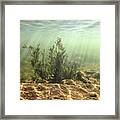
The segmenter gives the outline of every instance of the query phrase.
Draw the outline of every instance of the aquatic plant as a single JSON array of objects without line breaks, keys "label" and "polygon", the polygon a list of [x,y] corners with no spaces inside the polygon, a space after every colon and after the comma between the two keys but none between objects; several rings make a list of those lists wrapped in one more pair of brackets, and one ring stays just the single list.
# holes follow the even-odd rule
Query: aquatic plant
[{"label": "aquatic plant", "polygon": [[69,79],[76,79],[76,74],[78,66],[79,65],[75,62],[67,62],[69,63],[66,62],[64,66],[63,75],[64,73],[64,78]]},{"label": "aquatic plant", "polygon": [[30,64],[32,67],[32,75],[31,76],[32,80],[36,81],[36,82],[40,81],[38,82],[42,82],[42,72],[39,70],[42,68],[42,64],[40,58],[41,51],[40,50],[40,45],[39,43],[36,47],[30,46],[32,45],[28,46],[25,45],[23,48],[27,48],[28,50],[29,56],[29,60]]},{"label": "aquatic plant", "polygon": [[64,76],[63,75],[63,68],[64,66],[63,67],[64,63],[63,65],[66,55],[65,51],[66,53],[66,51],[64,47],[63,46],[62,41],[61,43],[61,38],[58,38],[56,42],[49,50],[49,63],[51,78],[52,78],[54,82],[60,82]]},{"label": "aquatic plant", "polygon": [[28,49],[29,55],[30,64],[32,67],[32,79],[37,82],[43,82],[43,80],[50,80],[52,82],[59,83],[64,79],[75,79],[76,75],[75,75],[77,70],[78,64],[79,63],[74,62],[70,62],[68,56],[64,47],[62,43],[62,39],[61,38],[57,38],[56,42],[49,48],[48,53],[47,53],[45,49],[43,50],[40,49],[40,45],[39,43],[36,47],[30,46],[27,47],[26,45],[23,47]]}]

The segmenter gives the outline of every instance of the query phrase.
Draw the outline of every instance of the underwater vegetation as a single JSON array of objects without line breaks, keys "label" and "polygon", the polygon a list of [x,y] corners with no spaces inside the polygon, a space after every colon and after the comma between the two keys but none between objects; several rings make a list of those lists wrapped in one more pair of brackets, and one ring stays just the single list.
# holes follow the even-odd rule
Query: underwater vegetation
[{"label": "underwater vegetation", "polygon": [[69,58],[65,49],[62,43],[62,39],[58,37],[56,41],[48,50],[47,52],[44,48],[43,51],[40,47],[40,45],[39,43],[36,47],[24,45],[23,48],[28,50],[29,56],[29,62],[31,66],[33,74],[31,76],[32,80],[38,83],[40,82],[44,82],[42,81],[47,80],[51,82],[59,83],[64,79],[71,79],[76,80],[74,79],[79,79],[79,74],[77,72],[79,68],[78,69],[78,65],[79,63],[71,61],[69,61]]}]

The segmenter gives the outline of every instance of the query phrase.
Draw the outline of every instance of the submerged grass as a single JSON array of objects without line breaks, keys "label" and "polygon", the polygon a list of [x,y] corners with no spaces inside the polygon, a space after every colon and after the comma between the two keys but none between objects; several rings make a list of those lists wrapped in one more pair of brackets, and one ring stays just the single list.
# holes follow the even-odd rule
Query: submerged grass
[{"label": "submerged grass", "polygon": [[[36,82],[43,82],[43,80],[48,80],[52,82],[58,83],[61,82],[62,79],[75,79],[75,74],[77,71],[77,63],[69,61],[69,58],[63,45],[62,42],[61,38],[58,38],[54,44],[50,47],[48,51],[44,50],[46,49],[42,50],[40,49],[40,45],[39,43],[36,47],[30,46],[32,45],[28,46],[26,44],[23,48],[28,50],[29,56],[29,64],[32,69],[31,72],[31,79]],[[21,74],[21,80],[25,79],[23,78],[27,79],[27,73],[24,71],[22,71]]]},{"label": "submerged grass", "polygon": [[[48,49],[41,49],[40,45],[39,43],[36,47],[29,45],[31,46],[24,45],[24,47],[23,48],[27,50],[28,54],[27,59],[28,57],[28,69],[21,69],[21,82],[26,82],[26,80],[32,80],[37,83],[41,82],[45,82],[43,81],[46,80],[50,82],[60,83],[63,79],[71,79],[76,80],[80,79],[80,61],[78,62],[71,61],[70,58],[67,53],[65,48],[62,43],[62,39],[61,38],[57,38],[56,42],[47,50]],[[82,66],[81,69],[84,69],[84,66]]]}]

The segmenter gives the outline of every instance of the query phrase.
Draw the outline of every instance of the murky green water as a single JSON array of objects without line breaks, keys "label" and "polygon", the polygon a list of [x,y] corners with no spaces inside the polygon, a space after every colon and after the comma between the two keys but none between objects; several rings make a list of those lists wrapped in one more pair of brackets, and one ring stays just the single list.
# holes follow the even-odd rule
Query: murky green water
[{"label": "murky green water", "polygon": [[84,66],[85,67],[93,66],[92,70],[93,69],[99,69],[100,61],[100,21],[96,20],[41,20],[33,21],[21,20],[20,23],[20,33],[21,51],[20,49],[21,70],[24,66],[25,68],[25,62],[27,59],[28,54],[25,49],[22,48],[25,45],[23,44],[35,46],[38,44],[40,44],[42,50],[43,48],[47,49],[56,41],[57,37],[58,37],[62,38],[62,42],[71,61],[76,61],[80,63],[80,67]]}]

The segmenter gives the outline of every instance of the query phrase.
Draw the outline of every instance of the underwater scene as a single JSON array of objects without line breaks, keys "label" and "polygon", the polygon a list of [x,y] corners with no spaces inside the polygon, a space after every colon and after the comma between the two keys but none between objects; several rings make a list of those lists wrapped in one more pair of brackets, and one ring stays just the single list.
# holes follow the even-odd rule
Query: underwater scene
[{"label": "underwater scene", "polygon": [[99,100],[100,96],[100,20],[20,20],[20,100]]}]

